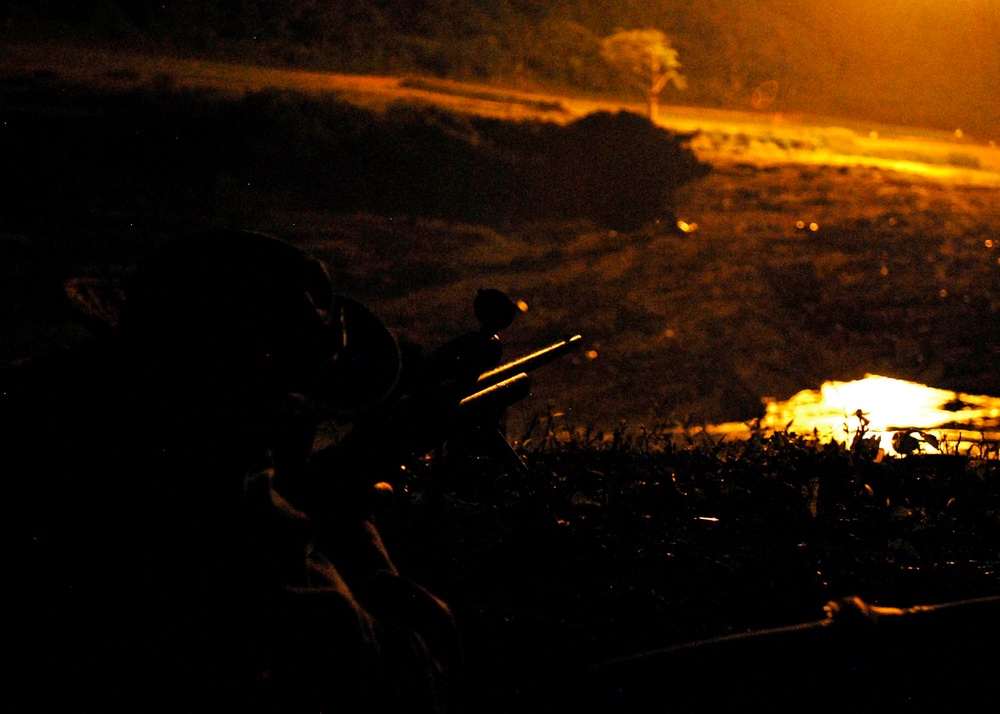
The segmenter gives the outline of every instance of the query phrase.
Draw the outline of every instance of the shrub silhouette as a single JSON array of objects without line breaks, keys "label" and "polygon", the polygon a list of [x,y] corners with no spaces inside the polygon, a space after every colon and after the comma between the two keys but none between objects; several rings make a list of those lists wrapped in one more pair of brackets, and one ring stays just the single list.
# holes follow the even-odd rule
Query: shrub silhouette
[{"label": "shrub silhouette", "polygon": [[626,112],[599,112],[585,117],[565,127],[554,127],[545,132],[545,145],[541,147],[539,155],[529,162],[522,186],[522,204],[529,213],[566,219],[587,218],[606,228],[633,229],[653,220],[672,217],[673,195],[678,187],[705,174],[708,170],[683,143],[689,137],[679,136],[659,128],[642,116]]},{"label": "shrub silhouette", "polygon": [[[565,126],[539,121],[514,122],[455,114],[434,108],[396,105],[379,114],[342,101],[290,92],[262,91],[234,99],[191,91],[145,88],[123,94],[64,87],[85,93],[86,112],[50,112],[42,122],[23,120],[31,112],[17,109],[2,113],[12,128],[2,140],[11,168],[0,182],[24,219],[43,212],[56,194],[63,211],[85,212],[103,204],[130,203],[150,212],[176,210],[177,205],[212,205],[238,188],[242,195],[274,195],[296,204],[334,211],[365,211],[388,215],[421,216],[500,226],[540,220],[588,220],[610,229],[632,229],[659,218],[670,218],[674,190],[708,170],[685,145],[687,138],[659,128],[643,117],[625,112],[592,114]],[[15,93],[26,107],[36,104],[31,85]]]},{"label": "shrub silhouette", "polygon": [[[626,112],[592,114],[566,126],[540,122],[512,122],[463,118],[425,109],[394,113],[373,126],[370,138],[355,148],[366,158],[363,183],[371,189],[366,196],[357,196],[365,208],[382,212],[415,214],[487,223],[588,219],[605,228],[629,230],[659,218],[671,218],[674,190],[708,171],[685,145],[686,138],[658,128],[644,117]],[[346,162],[359,166],[356,156]]]}]

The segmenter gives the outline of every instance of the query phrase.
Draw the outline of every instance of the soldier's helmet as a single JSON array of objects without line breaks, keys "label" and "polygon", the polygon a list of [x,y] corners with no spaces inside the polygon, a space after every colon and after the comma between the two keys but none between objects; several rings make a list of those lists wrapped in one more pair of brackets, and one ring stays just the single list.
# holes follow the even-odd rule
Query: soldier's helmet
[{"label": "soldier's helmet", "polygon": [[400,368],[397,343],[381,322],[358,302],[335,294],[327,271],[321,262],[289,243],[265,234],[245,231],[219,230],[190,235],[170,242],[140,263],[127,282],[118,330],[127,343],[142,351],[154,368],[199,388],[262,394],[298,392],[323,402],[334,415],[352,412],[384,396],[395,383]]}]

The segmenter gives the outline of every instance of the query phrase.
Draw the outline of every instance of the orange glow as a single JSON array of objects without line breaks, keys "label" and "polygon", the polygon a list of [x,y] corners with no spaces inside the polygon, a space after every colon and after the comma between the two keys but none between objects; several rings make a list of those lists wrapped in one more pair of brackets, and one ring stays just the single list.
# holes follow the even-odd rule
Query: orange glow
[{"label": "orange glow", "polygon": [[[867,433],[880,438],[880,446],[888,454],[898,453],[893,448],[893,436],[898,430],[927,430],[942,441],[941,450],[966,452],[983,438],[992,441],[1000,439],[1000,397],[961,394],[903,380],[868,374],[863,379],[850,382],[827,381],[817,390],[804,390],[783,403],[772,399],[766,400],[766,415],[761,425],[769,429],[783,430],[787,427],[792,433],[810,434],[815,430],[821,439],[832,439],[840,442],[849,441],[862,425],[858,412],[863,416]],[[710,432],[736,435],[749,434],[749,427],[741,422],[711,426]]]}]

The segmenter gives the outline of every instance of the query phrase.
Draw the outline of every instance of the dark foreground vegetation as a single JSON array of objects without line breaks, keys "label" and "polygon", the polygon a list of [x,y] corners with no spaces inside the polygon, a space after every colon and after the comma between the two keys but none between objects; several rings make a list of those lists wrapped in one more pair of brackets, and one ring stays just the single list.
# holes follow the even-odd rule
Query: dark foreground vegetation
[{"label": "dark foreground vegetation", "polygon": [[[1000,594],[1000,462],[930,455],[876,461],[872,444],[860,438],[853,445],[821,444],[789,434],[757,435],[746,442],[725,444],[623,433],[611,448],[546,448],[530,454],[530,473],[520,478],[491,468],[488,461],[469,464],[442,485],[429,470],[419,468],[397,487],[396,507],[387,513],[387,532],[401,562],[453,603],[467,636],[476,711],[523,711],[571,703],[585,710],[601,697],[613,712],[617,685],[626,682],[642,697],[623,699],[630,707],[685,702],[686,712],[703,704],[772,701],[791,711],[805,701],[820,711],[835,703],[865,708],[875,703],[922,706],[905,700],[919,689],[892,683],[902,670],[934,672],[945,680],[931,686],[936,701],[967,701],[978,684],[948,674],[946,658],[972,657],[960,638],[981,630],[978,625],[936,634],[920,633],[907,656],[878,663],[876,678],[863,688],[861,699],[847,702],[844,687],[857,686],[833,668],[821,674],[835,647],[821,638],[748,646],[730,664],[734,671],[699,671],[696,657],[654,658],[587,670],[592,665],[688,641],[823,619],[826,602],[856,595],[873,604],[904,607]],[[993,621],[983,620],[982,632],[992,632]],[[705,667],[725,662],[708,656]],[[744,693],[726,690],[739,681]],[[810,689],[809,699],[792,700]]]},{"label": "dark foreground vegetation", "polygon": [[[457,315],[480,280],[502,280],[533,296],[523,324],[529,344],[554,326],[586,333],[601,358],[538,376],[553,403],[583,391],[593,406],[574,412],[571,431],[537,399],[520,407],[544,416],[531,432],[515,432],[531,471],[516,477],[484,459],[433,473],[425,461],[411,464],[383,517],[386,538],[401,567],[451,603],[467,637],[471,711],[528,711],[535,702],[586,704],[589,665],[670,644],[819,619],[828,600],[855,595],[877,604],[902,606],[1000,594],[1000,475],[996,459],[922,455],[877,461],[870,444],[817,444],[785,432],[734,443],[682,438],[632,420],[600,441],[589,427],[598,414],[646,400],[656,408],[711,403],[739,414],[769,389],[878,363],[987,388],[996,385],[997,265],[991,230],[997,222],[991,189],[961,190],[853,169],[732,167],[705,176],[677,139],[631,116],[601,115],[566,129],[536,125],[511,126],[400,107],[381,117],[340,104],[269,92],[226,102],[168,87],[123,94],[94,93],[48,75],[6,80],[0,141],[12,168],[1,180],[0,257],[4,358],[19,357],[81,337],[82,330],[60,301],[63,280],[81,274],[118,278],[149,248],[180,233],[220,225],[271,230],[327,258],[337,281],[427,342],[458,331]],[[607,205],[560,195],[564,181],[600,179],[615,167],[570,166],[582,156],[599,163],[592,132],[625,133],[651,157],[656,184],[637,186],[652,203]],[[662,701],[713,683],[686,681],[673,670]],[[672,210],[703,225],[698,233],[680,236],[671,227]],[[651,222],[637,231],[608,230],[621,217]],[[517,215],[541,193],[534,215]],[[534,189],[520,201],[510,200],[527,183]],[[629,152],[622,167],[646,160]],[[795,228],[817,220],[820,231]]]}]

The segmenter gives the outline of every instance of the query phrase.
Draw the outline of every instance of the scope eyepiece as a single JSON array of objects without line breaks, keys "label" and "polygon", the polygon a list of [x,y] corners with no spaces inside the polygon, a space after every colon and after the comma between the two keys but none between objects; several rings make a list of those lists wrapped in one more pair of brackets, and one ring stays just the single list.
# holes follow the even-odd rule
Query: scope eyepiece
[{"label": "scope eyepiece", "polygon": [[511,325],[518,311],[517,307],[507,294],[500,290],[492,288],[488,289],[479,289],[474,302],[474,312],[484,332],[495,333],[506,328]]}]

